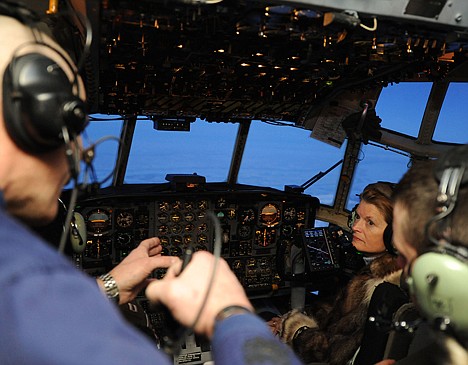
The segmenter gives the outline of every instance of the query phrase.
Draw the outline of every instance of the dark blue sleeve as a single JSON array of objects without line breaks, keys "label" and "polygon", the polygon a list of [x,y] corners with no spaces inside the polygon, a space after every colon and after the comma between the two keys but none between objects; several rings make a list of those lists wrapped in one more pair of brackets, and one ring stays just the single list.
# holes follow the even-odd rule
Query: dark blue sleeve
[{"label": "dark blue sleeve", "polygon": [[0,364],[97,364],[171,364],[168,357],[157,350],[155,345],[139,332],[124,321],[116,307],[101,294],[96,284],[83,278],[80,281],[75,273],[55,271],[54,274],[43,275],[35,271],[11,284],[15,286],[10,291],[15,295],[2,295],[1,306],[1,336]]},{"label": "dark blue sleeve", "polygon": [[164,353],[157,350],[156,345],[135,328],[127,324],[115,305],[109,302],[101,292],[94,279],[73,267],[70,262],[12,219],[3,214],[0,209],[0,361],[1,365],[18,364],[76,365],[137,364],[149,364],[168,365],[173,363]]},{"label": "dark blue sleeve", "polygon": [[243,314],[230,317],[216,324],[212,344],[212,348],[213,358],[216,365],[221,365],[225,364],[234,365],[263,364],[262,365],[294,365],[302,363],[288,346],[283,343],[273,335],[264,321],[254,314]]}]

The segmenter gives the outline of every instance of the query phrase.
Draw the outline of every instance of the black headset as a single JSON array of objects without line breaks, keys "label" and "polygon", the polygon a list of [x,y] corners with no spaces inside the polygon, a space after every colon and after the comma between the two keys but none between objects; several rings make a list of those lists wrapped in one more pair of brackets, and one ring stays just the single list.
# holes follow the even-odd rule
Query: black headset
[{"label": "black headset", "polygon": [[384,231],[383,236],[384,243],[386,248],[387,252],[395,256],[397,256],[398,253],[393,243],[393,236],[392,223],[391,223],[389,224],[388,224]]},{"label": "black headset", "polygon": [[[426,236],[430,242],[430,247],[428,251],[417,258],[412,265],[410,275],[407,280],[411,292],[423,314],[439,329],[448,331],[453,330],[457,333],[468,335],[468,251],[467,246],[459,242],[453,242],[450,234],[451,224],[451,215],[457,203],[459,188],[468,182],[468,144],[452,149],[445,155],[438,160],[435,166],[435,177],[439,183],[436,213],[427,223],[425,228]],[[467,204],[468,202],[461,202],[460,204]]]},{"label": "black headset", "polygon": [[70,68],[74,75],[73,80],[69,79],[66,74],[55,61],[38,53],[28,53],[20,56],[14,55],[10,63],[6,68],[3,77],[3,114],[6,128],[11,138],[20,148],[29,153],[39,154],[54,150],[61,146],[67,144],[83,131],[87,123],[87,116],[84,103],[78,96],[79,91],[77,79],[77,72],[62,52],[43,42],[36,36],[35,27],[39,19],[35,13],[20,4],[2,0],[0,4],[0,14],[15,18],[30,28],[35,38],[34,43],[51,49],[63,59]]}]

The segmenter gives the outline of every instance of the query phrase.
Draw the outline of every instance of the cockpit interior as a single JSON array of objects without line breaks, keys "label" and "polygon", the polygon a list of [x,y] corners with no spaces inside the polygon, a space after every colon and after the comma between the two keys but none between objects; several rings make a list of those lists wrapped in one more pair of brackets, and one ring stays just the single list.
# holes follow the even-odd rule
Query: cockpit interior
[{"label": "cockpit interior", "polygon": [[[88,159],[82,164],[79,192],[74,210],[82,223],[72,228],[65,251],[79,268],[96,277],[119,263],[144,238],[158,236],[167,255],[183,256],[186,249],[213,251],[219,240],[220,255],[228,262],[259,312],[298,308],[347,279],[360,267],[361,261],[350,248],[352,233],[347,221],[363,187],[375,181],[397,182],[412,163],[437,157],[452,146],[468,142],[467,114],[468,82],[468,3],[462,0],[433,1],[413,0],[376,1],[336,0],[257,1],[253,0],[99,0],[43,1],[22,1],[45,17],[44,24],[77,63],[86,88],[89,125],[83,137]],[[210,360],[210,344],[194,335],[188,335],[174,358],[174,364],[201,364]],[[163,339],[169,326],[165,316],[149,307],[143,295],[137,300],[145,309],[157,336]],[[69,183],[62,195],[62,222],[73,190]],[[211,212],[221,224],[218,233]],[[165,272],[154,272],[156,279]]]}]

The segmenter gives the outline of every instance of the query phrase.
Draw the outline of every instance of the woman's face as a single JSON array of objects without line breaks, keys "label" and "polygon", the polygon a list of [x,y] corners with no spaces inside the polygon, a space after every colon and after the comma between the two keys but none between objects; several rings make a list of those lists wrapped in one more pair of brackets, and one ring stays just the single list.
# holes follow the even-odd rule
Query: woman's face
[{"label": "woman's face", "polygon": [[359,251],[367,253],[381,253],[386,250],[383,238],[383,234],[387,224],[382,213],[378,210],[376,206],[361,200],[356,210],[356,215],[352,229],[353,231],[353,246]]}]

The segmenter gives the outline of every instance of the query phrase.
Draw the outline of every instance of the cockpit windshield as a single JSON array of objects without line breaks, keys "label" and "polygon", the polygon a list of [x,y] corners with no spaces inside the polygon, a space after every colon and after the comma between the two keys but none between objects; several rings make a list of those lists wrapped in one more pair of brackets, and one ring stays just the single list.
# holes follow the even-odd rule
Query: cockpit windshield
[{"label": "cockpit windshield", "polygon": [[[124,180],[125,184],[164,183],[167,174],[197,174],[205,177],[207,182],[227,182],[232,162],[241,153],[237,184],[270,187],[282,190],[287,186],[303,187],[305,193],[318,197],[322,205],[333,206],[340,176],[341,164],[346,151],[347,139],[339,146],[325,143],[315,138],[310,131],[287,123],[252,121],[248,131],[243,152],[234,150],[240,124],[228,122],[209,122],[197,119],[190,124],[190,131],[176,131],[156,130],[153,120],[146,117],[138,117],[134,133]],[[431,83],[401,83],[384,88],[375,107],[376,113],[381,120],[381,127],[390,129],[396,133],[416,139],[420,131],[426,105],[431,89]],[[410,153],[370,141],[362,145],[357,156],[357,163],[345,209],[351,209],[357,202],[357,195],[369,181],[398,181],[410,164]],[[96,148],[95,171],[98,181],[106,180],[102,187],[112,184],[111,176],[116,162],[119,135],[115,135],[123,126],[123,119],[117,122],[118,116],[94,115],[87,131],[88,140],[92,142],[103,140]],[[449,86],[444,106],[441,110],[434,136],[434,144],[438,141],[464,143],[468,140],[468,129],[463,127],[465,123],[462,109],[455,106],[468,92],[466,83],[454,83]],[[114,134],[114,140],[108,138]]]}]

